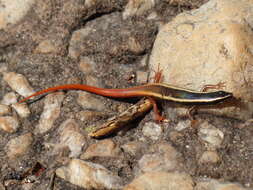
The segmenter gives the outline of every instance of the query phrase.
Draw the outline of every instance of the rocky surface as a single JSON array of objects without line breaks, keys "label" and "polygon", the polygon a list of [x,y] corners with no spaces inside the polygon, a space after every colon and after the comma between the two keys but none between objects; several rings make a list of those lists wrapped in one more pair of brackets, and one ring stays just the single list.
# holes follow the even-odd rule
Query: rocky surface
[{"label": "rocky surface", "polygon": [[[81,189],[125,189],[138,190],[142,189],[217,190],[244,190],[253,188],[253,163],[252,80],[252,12],[253,2],[249,0],[163,0],[159,1],[151,0],[59,0],[51,1],[15,0],[11,1],[0,0],[0,185],[0,189]],[[26,103],[18,104],[19,100],[35,91],[62,84],[86,84],[106,88],[123,88],[143,84],[148,80],[153,82],[153,74],[162,68],[164,82],[192,89],[199,90],[206,84],[215,84],[219,82],[226,82],[222,90],[232,91],[237,99],[214,106],[197,106],[193,121],[186,115],[188,106],[161,101],[159,105],[164,112],[163,116],[171,122],[161,123],[153,121],[153,111],[130,123],[117,133],[102,139],[93,139],[87,135],[108,119],[121,113],[138,100],[132,99],[122,101],[73,90],[51,93],[45,96],[37,97]]]}]

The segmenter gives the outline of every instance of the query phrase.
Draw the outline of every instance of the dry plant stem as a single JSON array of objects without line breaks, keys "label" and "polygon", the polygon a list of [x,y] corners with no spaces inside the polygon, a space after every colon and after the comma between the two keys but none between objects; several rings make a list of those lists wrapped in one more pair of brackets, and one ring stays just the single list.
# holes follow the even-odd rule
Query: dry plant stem
[{"label": "dry plant stem", "polygon": [[139,117],[143,116],[143,115],[151,109],[153,105],[152,104],[150,100],[145,98],[141,100],[136,104],[134,105],[129,108],[124,112],[115,117],[113,117],[111,118],[100,127],[94,131],[90,133],[89,134],[90,137],[99,138],[107,136],[114,133],[118,131],[131,122]]}]

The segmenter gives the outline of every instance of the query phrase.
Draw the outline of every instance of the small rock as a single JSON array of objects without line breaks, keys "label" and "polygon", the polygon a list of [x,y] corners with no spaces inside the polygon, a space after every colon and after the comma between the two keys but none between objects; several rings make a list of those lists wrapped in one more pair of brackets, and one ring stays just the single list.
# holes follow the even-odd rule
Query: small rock
[{"label": "small rock", "polygon": [[140,160],[138,161],[139,171],[136,172],[138,173],[142,173],[156,171],[180,171],[183,169],[182,158],[180,153],[176,151],[176,149],[169,144],[167,143],[160,143],[150,148],[154,150],[154,152],[152,153],[144,154]]},{"label": "small rock", "polygon": [[128,50],[137,55],[139,55],[144,51],[143,47],[144,48],[136,38],[132,36],[131,35],[128,39],[127,44],[126,43]]},{"label": "small rock", "polygon": [[71,183],[77,185],[86,189],[118,189],[122,188],[122,182],[121,178],[117,176],[112,174],[113,173],[108,170],[100,165],[89,162],[87,162],[77,159],[72,159],[69,164],[68,166],[59,168],[56,171],[56,175],[61,178],[62,178]]},{"label": "small rock", "polygon": [[214,164],[220,161],[221,160],[220,157],[216,151],[205,151],[201,156],[199,160],[199,163],[214,163]]},{"label": "small rock", "polygon": [[129,17],[136,15],[138,16],[141,15],[147,11],[151,9],[155,6],[155,0],[129,0],[127,5],[126,5],[125,9],[123,13],[123,19],[127,19]]},{"label": "small rock", "polygon": [[19,123],[16,117],[10,116],[3,116],[1,117],[0,118],[0,128],[5,131],[9,133],[13,133],[16,132],[19,127]]},{"label": "small rock", "polygon": [[96,120],[104,116],[104,113],[102,112],[97,111],[83,110],[85,111],[80,111],[77,115],[76,117],[78,117],[76,118],[82,121],[91,121]]},{"label": "small rock", "polygon": [[207,178],[203,179],[198,182],[197,182],[196,186],[194,190],[250,190],[246,188],[245,188],[238,184],[229,182],[222,182],[217,180],[211,179],[205,179]]},{"label": "small rock", "polygon": [[160,190],[164,189],[171,190],[193,190],[193,188],[194,184],[192,179],[189,175],[184,173],[180,173],[154,172],[149,172],[140,176],[135,179],[128,185],[124,187],[124,190]]},{"label": "small rock", "polygon": [[8,69],[7,65],[1,64],[0,69],[0,74],[2,74],[8,71]]},{"label": "small rock", "polygon": [[100,82],[97,77],[95,77],[91,75],[87,75],[86,78],[86,84],[92,86],[100,86],[101,85]]},{"label": "small rock", "polygon": [[[150,20],[159,20],[159,14],[158,16],[157,12],[152,12],[148,15],[147,19]],[[160,20],[161,20],[161,19],[160,18]]]},{"label": "small rock", "polygon": [[87,92],[78,92],[79,95],[77,100],[78,104],[82,106],[85,109],[93,109],[101,111],[106,109],[106,108],[103,102],[98,98],[94,95]]},{"label": "small rock", "polygon": [[124,151],[125,152],[126,152],[134,156],[139,152],[140,152],[143,146],[144,145],[140,142],[136,141],[132,142],[129,142],[121,146],[121,147]]},{"label": "small rock", "polygon": [[219,148],[221,145],[223,141],[224,137],[224,133],[218,129],[214,126],[207,122],[203,122],[199,127],[198,136],[209,145],[210,148]]},{"label": "small rock", "polygon": [[136,74],[136,82],[139,84],[144,84],[148,82],[148,73],[143,71],[137,71]]},{"label": "small rock", "polygon": [[90,0],[86,0],[84,5],[86,6],[84,7],[91,8],[93,6],[94,6],[98,5],[99,1]]},{"label": "small rock", "polygon": [[61,124],[61,125],[59,128],[60,137],[59,142],[60,140],[59,145],[64,146],[68,146],[71,152],[69,156],[72,157],[78,157],[81,153],[83,147],[86,141],[85,142],[85,138],[81,133],[80,129],[78,125],[74,120],[70,119],[68,119],[68,120]]},{"label": "small rock", "polygon": [[17,97],[15,93],[13,92],[12,92],[5,94],[5,95],[2,100],[1,103],[5,105],[9,105],[17,103]]},{"label": "small rock", "polygon": [[81,54],[84,48],[82,47],[81,43],[85,37],[87,37],[93,30],[93,29],[89,27],[85,27],[85,28],[78,30],[77,30],[74,32],[73,32],[69,45],[69,54],[68,52],[69,57],[74,58],[72,59],[77,59]]},{"label": "small rock", "polygon": [[26,133],[26,134],[16,137],[12,139],[7,143],[6,147],[6,151],[7,155],[10,159],[14,159],[21,156],[25,155],[30,149],[31,145],[33,141],[33,137],[31,133]]},{"label": "small rock", "polygon": [[179,121],[176,126],[175,129],[175,130],[180,131],[181,131],[189,127],[191,127],[191,121],[189,120],[185,120],[183,121]]},{"label": "small rock", "polygon": [[169,137],[171,141],[175,143],[175,142],[181,138],[183,138],[184,135],[181,133],[177,131],[172,131],[169,133]]},{"label": "small rock", "polygon": [[11,112],[11,110],[9,106],[2,104],[0,104],[0,116],[3,115],[5,115]]},{"label": "small rock", "polygon": [[7,72],[9,73],[4,73],[4,77],[3,78],[8,84],[11,88],[19,94],[25,97],[26,97],[34,93],[34,91],[30,85],[29,84],[27,80],[23,75],[12,72]]},{"label": "small rock", "polygon": [[140,62],[140,66],[142,67],[146,67],[148,64],[148,56],[147,55],[143,56],[143,57]]},{"label": "small rock", "polygon": [[0,184],[0,190],[6,190],[5,186],[1,183]]},{"label": "small rock", "polygon": [[28,104],[23,104],[15,103],[17,104],[12,104],[12,106],[16,111],[21,118],[25,118],[29,116],[30,115],[30,111],[27,105]]},{"label": "small rock", "polygon": [[45,100],[44,107],[43,111],[40,117],[39,123],[36,127],[37,132],[40,133],[44,133],[51,129],[53,126],[54,121],[59,117],[60,113],[61,104],[63,100],[64,96],[65,95],[61,92],[55,92],[57,93],[52,93],[46,96]]},{"label": "small rock", "polygon": [[48,54],[49,53],[57,53],[59,50],[58,49],[51,40],[43,40],[45,41],[41,41],[34,51],[36,53]]},{"label": "small rock", "polygon": [[79,67],[81,71],[85,74],[90,74],[94,71],[95,63],[95,62],[88,57],[86,56],[81,56],[80,58]]},{"label": "small rock", "polygon": [[97,143],[91,145],[86,149],[85,153],[81,155],[81,159],[89,159],[95,157],[115,157],[119,156],[120,152],[120,150],[118,146],[111,140],[109,139],[105,139],[107,140],[102,140],[97,142]]},{"label": "small rock", "polygon": [[162,127],[159,125],[153,122],[147,122],[143,127],[142,132],[144,136],[148,137],[153,140],[154,140],[154,141],[159,139],[159,138],[162,133]]},{"label": "small rock", "polygon": [[[1,11],[0,18],[0,29],[5,29],[11,25],[9,24],[13,25],[19,22],[27,13],[35,2],[35,0],[11,0],[13,1],[5,0],[1,0],[0,13]],[[23,6],[20,6],[21,5]]]}]

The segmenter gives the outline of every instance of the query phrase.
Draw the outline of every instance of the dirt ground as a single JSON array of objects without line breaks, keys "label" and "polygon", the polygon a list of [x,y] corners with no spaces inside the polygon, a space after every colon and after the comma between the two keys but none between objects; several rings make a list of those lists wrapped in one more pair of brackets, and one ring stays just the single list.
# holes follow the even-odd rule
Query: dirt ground
[{"label": "dirt ground", "polygon": [[[78,67],[80,58],[74,59],[68,56],[69,43],[72,35],[75,31],[88,26],[95,27],[96,31],[89,35],[82,45],[81,56],[88,56],[93,59],[96,64],[92,75],[101,80],[104,87],[113,88],[122,88],[137,85],[134,78],[131,84],[128,79],[136,70],[148,72],[148,66],[141,63],[142,58],[150,53],[158,31],[159,23],[166,23],[181,12],[197,8],[208,0],[196,0],[182,1],[182,3],[170,4],[162,0],[155,8],[159,14],[160,21],[146,19],[148,12],[142,16],[137,16],[124,20],[120,16],[127,2],[123,0],[107,0],[103,3],[99,3],[93,10],[84,11],[83,7],[78,5],[82,1],[76,1],[76,5],[71,6],[63,12],[62,7],[67,0],[57,1],[46,0],[36,5],[27,15],[20,25],[13,27],[7,32],[0,31],[0,64],[7,66],[8,70],[25,75],[34,89],[38,90],[61,84],[78,83],[86,84],[85,77]],[[194,178],[207,177],[240,183],[253,188],[253,144],[252,139],[253,129],[249,127],[240,127],[244,122],[227,118],[218,118],[208,115],[197,115],[197,119],[207,120],[224,132],[225,138],[222,146],[217,150],[222,160],[216,164],[199,164],[198,159],[203,148],[200,144],[196,129],[188,128],[182,132],[181,136],[175,139],[170,139],[169,134],[178,121],[174,121],[169,128],[165,125],[163,134],[158,141],[166,141],[172,144],[183,156],[188,173]],[[15,135],[0,131],[0,165],[1,171],[0,180],[19,179],[21,173],[39,161],[49,168],[58,168],[55,156],[51,156],[42,143],[56,138],[54,129],[44,135],[34,135],[34,140],[32,148],[19,165],[9,164],[4,151],[7,142],[14,137],[29,131],[36,125],[43,108],[43,101],[38,101],[28,106],[32,112],[28,118],[20,120],[22,126]],[[126,185],[134,179],[133,169],[142,155],[146,150],[143,150],[134,157],[125,154],[120,163],[114,159],[93,159],[92,162],[101,164],[124,179]],[[111,137],[116,144],[121,145],[131,141],[137,140],[141,137],[143,124],[152,120],[152,113],[149,113],[129,130]],[[67,100],[63,101],[61,114],[54,125],[58,126],[67,118],[75,118],[77,113],[83,109],[75,100],[77,96],[76,92],[66,91]],[[44,54],[36,53],[35,49],[41,39],[54,39],[58,47],[57,52],[52,54]],[[117,108],[122,105],[126,108],[133,103],[104,98],[101,98],[108,110],[104,115],[109,116],[117,112]],[[56,177],[55,181],[56,189],[83,189]],[[136,52],[126,46],[126,38],[133,37],[141,43],[141,50]],[[50,179],[49,175],[44,173],[40,177],[37,189],[46,189]],[[0,100],[7,93],[13,91],[0,77]],[[79,125],[85,128],[97,121],[79,121]],[[21,189],[20,184],[14,184],[5,189]],[[148,140],[144,146],[148,149],[154,142]],[[91,138],[87,141],[89,145],[97,141]],[[107,31],[102,28],[107,24]],[[37,10],[41,11],[38,18]]]}]

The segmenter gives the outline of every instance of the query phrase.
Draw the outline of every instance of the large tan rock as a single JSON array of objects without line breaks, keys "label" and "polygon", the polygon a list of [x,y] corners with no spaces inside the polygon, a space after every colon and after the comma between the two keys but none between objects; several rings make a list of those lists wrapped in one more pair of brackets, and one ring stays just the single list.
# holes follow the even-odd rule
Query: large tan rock
[{"label": "large tan rock", "polygon": [[229,108],[217,110],[213,109],[213,113],[222,113],[228,116],[244,119],[250,118],[253,112],[253,107],[252,103],[253,97],[253,32],[250,26],[253,26],[252,16],[253,18],[253,0],[211,0],[200,8],[196,10],[178,15],[173,21],[163,26],[158,34],[150,60],[151,69],[157,69],[159,63],[163,70],[164,78],[164,82],[182,87],[196,90],[200,90],[205,84],[216,84],[220,82],[225,82],[226,86],[223,90],[232,92],[236,98],[241,99],[239,102],[245,105],[241,106],[229,106]]}]

